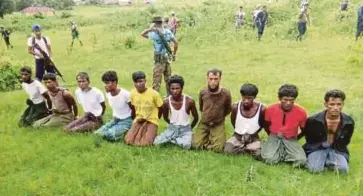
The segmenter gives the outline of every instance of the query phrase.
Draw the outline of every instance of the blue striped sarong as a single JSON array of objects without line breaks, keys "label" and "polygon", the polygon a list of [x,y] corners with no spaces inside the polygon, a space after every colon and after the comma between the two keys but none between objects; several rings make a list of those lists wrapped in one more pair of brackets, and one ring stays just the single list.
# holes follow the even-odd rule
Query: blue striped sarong
[{"label": "blue striped sarong", "polygon": [[96,131],[95,130],[94,134],[100,135],[105,139],[109,141],[115,141],[120,140],[120,139],[124,133],[128,131],[131,128],[132,122],[133,121],[131,117],[129,117],[125,119],[119,119],[115,118],[108,123],[107,123],[100,128]]},{"label": "blue striped sarong", "polygon": [[175,144],[187,150],[191,148],[192,135],[192,131],[190,125],[184,126],[169,124],[166,130],[160,135],[156,137],[154,141],[154,145],[158,145],[166,143],[170,143]]}]

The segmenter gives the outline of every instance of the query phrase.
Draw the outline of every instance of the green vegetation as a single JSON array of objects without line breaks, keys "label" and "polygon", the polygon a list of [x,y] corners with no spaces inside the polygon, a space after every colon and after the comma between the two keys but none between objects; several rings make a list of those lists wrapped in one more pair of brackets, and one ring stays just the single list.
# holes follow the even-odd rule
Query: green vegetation
[{"label": "green vegetation", "polygon": [[[167,15],[173,10],[183,22],[179,32],[180,48],[176,62],[172,65],[174,74],[181,74],[186,80],[184,92],[197,99],[198,91],[206,86],[205,75],[208,68],[217,67],[223,70],[222,85],[232,91],[233,102],[239,100],[239,87],[246,82],[256,83],[260,91],[259,98],[265,105],[277,102],[277,90],[283,83],[293,83],[299,87],[300,92],[297,103],[303,106],[312,114],[322,110],[324,92],[335,87],[344,90],[347,96],[344,110],[356,120],[356,129],[350,146],[351,158],[349,175],[341,175],[331,172],[315,175],[288,165],[268,166],[247,156],[234,157],[210,152],[184,151],[176,147],[160,148],[137,148],[118,143],[109,143],[91,135],[83,134],[68,135],[57,129],[34,130],[17,128],[17,122],[25,107],[26,94],[20,90],[0,93],[3,100],[0,104],[0,195],[269,195],[342,195],[357,196],[363,194],[363,152],[360,142],[363,138],[361,130],[363,113],[363,92],[361,88],[363,71],[362,40],[355,44],[354,37],[358,0],[353,1],[347,17],[339,21],[338,1],[321,0],[311,2],[312,23],[303,42],[295,42],[295,27],[298,8],[297,1],[281,0],[268,6],[272,17],[261,42],[257,42],[255,33],[248,25],[238,32],[234,31],[234,16],[240,1],[160,0],[153,7],[138,3],[131,7],[76,7],[69,12],[72,16],[66,20],[56,16],[36,19],[15,14],[5,16],[1,23],[13,31],[11,39],[15,48],[7,51],[2,41],[1,49],[12,65],[35,65],[32,56],[26,53],[26,39],[30,34],[32,23],[40,23],[44,28],[44,34],[51,38],[54,60],[65,77],[66,83],[60,82],[74,93],[76,72],[85,71],[90,74],[92,85],[104,89],[100,77],[107,70],[112,69],[118,72],[120,87],[132,89],[131,72],[142,70],[146,72],[150,87],[152,78],[152,43],[140,36],[140,32],[149,26],[149,22],[154,14]],[[68,48],[72,38],[68,25],[70,20],[77,21],[84,46],[80,47],[76,41],[71,54]],[[245,8],[248,18],[254,5],[265,1],[246,0]],[[227,118],[227,134],[231,135],[233,130]],[[105,119],[111,119],[111,111],[108,107]],[[163,122],[159,129],[160,133],[167,125]],[[195,20],[195,26],[189,27],[190,20]]]}]

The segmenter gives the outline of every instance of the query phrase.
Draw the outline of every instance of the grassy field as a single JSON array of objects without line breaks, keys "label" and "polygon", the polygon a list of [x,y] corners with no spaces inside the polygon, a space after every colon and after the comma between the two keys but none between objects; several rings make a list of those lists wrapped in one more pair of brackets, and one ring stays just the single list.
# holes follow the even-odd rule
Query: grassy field
[{"label": "grassy field", "polygon": [[[175,9],[184,22],[190,17],[196,18],[196,27],[188,27],[185,22],[178,35],[180,42],[180,49],[176,61],[173,65],[173,73],[182,75],[186,81],[184,92],[197,99],[198,91],[206,86],[205,73],[210,68],[217,67],[223,70],[222,86],[231,90],[234,102],[239,100],[239,87],[246,82],[253,82],[259,87],[260,93],[257,98],[266,105],[277,102],[277,90],[283,83],[292,83],[298,86],[300,91],[297,103],[303,106],[312,114],[323,109],[323,95],[328,89],[337,88],[344,90],[347,96],[344,110],[356,120],[356,129],[349,147],[351,154],[350,175],[341,175],[331,172],[320,174],[311,174],[301,169],[293,169],[288,165],[268,166],[247,156],[234,157],[210,152],[184,151],[176,147],[160,148],[141,148],[126,146],[121,142],[112,144],[102,140],[99,146],[94,143],[99,140],[92,135],[82,134],[69,135],[58,129],[48,129],[38,130],[17,128],[17,122],[25,107],[26,94],[21,90],[0,93],[3,100],[0,104],[0,195],[203,195],[329,195],[356,196],[363,195],[363,150],[360,142],[363,138],[361,127],[363,123],[363,93],[361,89],[363,71],[362,42],[354,43],[355,13],[359,2],[353,0],[352,17],[342,22],[336,22],[338,4],[327,0],[312,2],[313,25],[309,27],[307,36],[303,42],[295,42],[293,36],[297,7],[295,2],[281,1],[277,4],[269,4],[272,20],[261,42],[256,41],[254,31],[248,26],[235,33],[233,15],[239,2],[235,1],[211,1],[215,4],[194,0],[175,1],[165,0],[152,7],[146,7],[139,3],[132,8],[102,7],[81,7],[71,11],[72,17],[67,19],[55,17],[43,19],[24,18],[18,15],[8,16],[1,23],[15,29],[12,38],[14,49],[6,51],[3,42],[0,50],[1,58],[9,58],[15,66],[26,64],[33,66],[33,59],[26,51],[26,38],[30,33],[30,24],[39,23],[45,27],[44,34],[51,38],[55,61],[65,76],[66,83],[61,83],[74,93],[76,72],[85,71],[90,74],[92,85],[102,89],[101,74],[108,70],[117,70],[120,86],[127,89],[133,89],[131,75],[135,71],[142,70],[146,72],[150,86],[153,63],[152,58],[152,43],[139,35],[142,30],[149,26],[148,22],[154,13],[164,15]],[[83,48],[76,43],[71,54],[68,49],[71,37],[66,25],[71,20],[76,20],[80,27],[80,36],[84,43]],[[254,4],[251,0],[244,4],[249,14]],[[233,130],[227,118],[227,131],[230,136]],[[108,108],[105,118],[111,119],[111,110]],[[164,121],[158,131],[162,132],[166,125]],[[250,174],[254,177],[251,181],[246,181]],[[133,47],[125,48],[126,43]]]}]

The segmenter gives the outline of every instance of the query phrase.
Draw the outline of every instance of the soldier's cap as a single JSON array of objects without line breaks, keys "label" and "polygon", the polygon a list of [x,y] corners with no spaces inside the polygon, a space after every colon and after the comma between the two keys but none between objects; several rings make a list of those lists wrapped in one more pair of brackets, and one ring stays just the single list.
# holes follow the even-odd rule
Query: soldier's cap
[{"label": "soldier's cap", "polygon": [[151,22],[163,22],[163,20],[161,16],[155,16]]},{"label": "soldier's cap", "polygon": [[34,24],[32,27],[32,31],[40,31],[41,30],[41,26],[38,24]]}]

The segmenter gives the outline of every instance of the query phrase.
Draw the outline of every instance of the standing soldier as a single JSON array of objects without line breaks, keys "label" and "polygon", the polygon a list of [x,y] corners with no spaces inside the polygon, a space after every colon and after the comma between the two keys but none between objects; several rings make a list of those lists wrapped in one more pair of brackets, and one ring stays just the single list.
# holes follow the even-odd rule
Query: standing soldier
[{"label": "standing soldier", "polygon": [[243,11],[243,7],[241,6],[240,5],[239,9],[236,14],[236,25],[235,23],[236,30],[237,30],[243,26],[245,18],[245,12]]},{"label": "standing soldier", "polygon": [[72,41],[70,46],[71,46],[72,49],[75,38],[76,40],[77,38],[81,46],[83,46],[83,44],[81,40],[79,38],[79,33],[77,25],[76,26],[75,22],[71,22],[71,27],[72,37]]},{"label": "standing soldier", "polygon": [[1,34],[5,42],[8,49],[11,47],[12,49],[13,47],[10,43],[10,34],[11,34],[8,30],[1,26],[0,29]]},{"label": "standing soldier", "polygon": [[258,30],[258,41],[260,41],[262,36],[264,32],[264,29],[268,19],[268,14],[266,10],[267,8],[267,6],[263,6],[261,10],[261,11],[258,12],[256,17],[255,20],[256,25]]},{"label": "standing soldier", "polygon": [[176,17],[175,12],[172,12],[171,15],[171,22],[170,20],[171,31],[174,35],[175,36],[177,32],[177,30],[179,26],[179,19]]},{"label": "standing soldier", "polygon": [[252,21],[253,27],[252,25],[253,29],[255,29],[256,25],[256,19],[257,15],[261,10],[261,5],[257,5],[256,7],[252,12]]},{"label": "standing soldier", "polygon": [[341,11],[348,11],[348,7],[349,1],[347,0],[343,0],[343,2],[341,4]]},{"label": "standing soldier", "polygon": [[357,26],[356,39],[357,42],[358,40],[358,39],[361,35],[363,31],[363,6],[361,6],[358,10]]},{"label": "standing soldier", "polygon": [[[164,75],[165,84],[171,75],[171,68],[170,63],[168,58],[171,55],[172,61],[175,61],[176,55],[178,48],[178,42],[173,34],[170,30],[163,27],[163,21],[161,17],[158,16],[153,19],[153,23],[149,29],[145,29],[141,34],[144,38],[152,39],[154,46],[154,61],[155,65],[153,71],[153,90],[159,91],[161,83],[162,75]],[[172,54],[169,53],[172,52],[167,49],[170,49],[168,44],[171,40],[173,43],[173,49]],[[167,95],[169,94],[168,87],[166,84]]]},{"label": "standing soldier", "polygon": [[42,36],[41,29],[40,25],[36,24],[32,26],[32,30],[34,34],[35,35],[29,38],[27,43],[28,47],[28,53],[34,56],[35,60],[36,70],[36,75],[35,73],[36,78],[40,81],[42,81],[45,71],[48,73],[55,73],[53,66],[47,65],[46,64],[45,58],[39,50],[39,49],[35,47],[36,45],[42,50],[50,57],[52,55],[50,39],[48,37]]},{"label": "standing soldier", "polygon": [[297,37],[296,36],[296,41],[300,40],[300,41],[302,40],[302,36],[304,36],[306,32],[307,26],[307,22],[310,26],[310,16],[309,11],[307,8],[307,7],[302,9],[299,15],[297,25],[299,33]]}]

